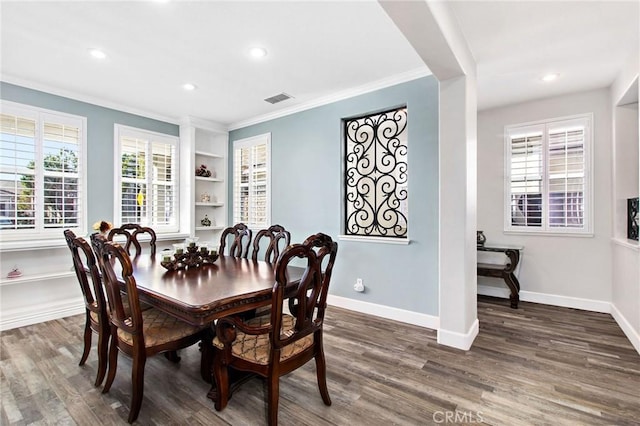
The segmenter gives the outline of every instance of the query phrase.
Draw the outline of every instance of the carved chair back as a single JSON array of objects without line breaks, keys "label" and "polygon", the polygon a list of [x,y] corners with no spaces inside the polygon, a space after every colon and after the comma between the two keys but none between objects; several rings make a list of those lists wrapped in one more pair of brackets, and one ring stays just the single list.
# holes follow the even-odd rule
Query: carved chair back
[{"label": "carved chair back", "polygon": [[84,238],[76,236],[71,230],[67,229],[64,233],[65,238],[72,255],[74,269],[83,294],[86,311],[86,316],[84,334],[84,348],[79,365],[84,365],[90,352],[92,331],[98,333],[98,368],[96,377],[95,386],[100,386],[105,376],[107,365],[107,352],[110,328],[105,297],[103,291],[101,278],[94,253],[89,244]]},{"label": "carved chair back", "polygon": [[[108,241],[101,234],[93,234],[91,238],[93,246],[98,256],[98,261],[104,282],[108,304],[111,324],[133,336],[134,344],[137,339],[142,337],[142,313],[135,279],[133,275],[133,268],[130,257],[122,246],[112,241]],[[114,266],[116,262],[119,267],[120,275],[125,284],[125,293],[123,294]],[[128,303],[128,309],[125,308],[124,297]]]},{"label": "carved chair back", "polygon": [[256,235],[253,243],[252,260],[258,260],[261,240],[266,237],[269,241],[263,260],[269,263],[274,264],[278,258],[281,251],[285,249],[290,243],[290,232],[280,225],[273,225],[266,229],[260,230]]},{"label": "carved chair back", "polygon": [[231,237],[232,241],[229,247],[229,256],[247,258],[250,245],[251,245],[252,231],[243,223],[239,223],[231,227],[226,228],[222,233],[220,240],[219,254],[224,254],[224,251],[227,244],[227,240]]},{"label": "carved chair back", "polygon": [[112,242],[117,235],[121,235],[125,237],[124,248],[127,254],[131,255],[130,247],[133,245],[135,249],[135,256],[139,256],[143,250],[141,243],[141,239],[145,234],[149,234],[149,244],[151,252],[151,256],[155,256],[156,252],[156,243],[157,237],[155,231],[149,227],[144,227],[138,224],[131,223],[125,224],[118,228],[112,228],[109,232],[107,239]]}]

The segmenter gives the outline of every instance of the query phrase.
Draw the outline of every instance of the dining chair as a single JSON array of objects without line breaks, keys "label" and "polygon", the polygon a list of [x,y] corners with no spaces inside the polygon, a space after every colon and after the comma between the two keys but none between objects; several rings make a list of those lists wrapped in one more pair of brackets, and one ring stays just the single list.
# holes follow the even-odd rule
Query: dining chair
[{"label": "dining chair", "polygon": [[229,250],[229,256],[236,257],[247,258],[250,245],[251,245],[252,231],[243,223],[239,223],[233,226],[225,228],[221,234],[219,252],[220,254],[224,254],[224,250],[227,244],[227,240],[231,235],[232,241]]},{"label": "dining chair", "polygon": [[135,256],[140,255],[143,251],[141,243],[141,239],[145,234],[149,235],[150,256],[155,256],[156,252],[156,243],[157,237],[155,231],[149,227],[144,227],[138,224],[130,223],[116,228],[113,228],[109,231],[107,239],[112,242],[117,235],[121,235],[125,237],[125,241],[124,248],[127,254],[131,255],[130,247],[133,245],[135,249]]},{"label": "dining chair", "polygon": [[102,283],[95,256],[89,244],[84,238],[76,236],[72,230],[68,229],[63,232],[72,256],[74,268],[84,299],[86,317],[84,331],[84,347],[79,366],[84,365],[90,352],[93,332],[97,333],[98,339],[97,349],[98,353],[98,368],[94,386],[98,386],[103,382],[107,369],[108,347],[110,332],[109,320],[106,309],[106,302],[102,287]]},{"label": "dining chair", "polygon": [[256,235],[253,244],[252,259],[257,261],[261,245],[261,240],[266,237],[269,241],[263,260],[274,265],[282,249],[286,248],[290,243],[290,232],[280,225],[273,225],[266,229],[261,229]]},{"label": "dining chair", "polygon": [[[275,267],[275,282],[272,292],[270,315],[257,317],[246,320],[240,314],[219,319],[216,325],[216,336],[213,340],[214,354],[212,370],[217,390],[214,408],[219,411],[226,407],[229,397],[229,368],[250,372],[266,378],[268,390],[268,425],[277,425],[279,394],[279,377],[288,373],[315,359],[318,386],[323,402],[331,406],[326,380],[326,365],[323,347],[323,322],[330,279],[337,252],[337,244],[327,235],[320,233],[307,238],[302,244],[289,245],[279,257]],[[287,269],[293,259],[306,265],[302,278],[298,283],[289,283]],[[291,315],[282,313],[285,294],[295,300]]]},{"label": "dining chair", "polygon": [[[103,393],[108,392],[115,378],[117,368],[118,352],[122,352],[132,358],[132,395],[128,422],[131,423],[137,419],[141,407],[144,387],[144,371],[147,358],[160,353],[178,350],[192,345],[209,335],[204,327],[193,326],[155,308],[141,310],[136,282],[130,257],[121,245],[107,240],[99,234],[93,234],[91,238],[93,246],[98,255],[98,261],[104,281],[109,309],[108,313],[110,322],[111,342],[109,353],[109,367]],[[121,290],[121,286],[113,264],[116,263],[125,288],[125,294]],[[128,301],[129,308],[125,310],[124,297]]]}]

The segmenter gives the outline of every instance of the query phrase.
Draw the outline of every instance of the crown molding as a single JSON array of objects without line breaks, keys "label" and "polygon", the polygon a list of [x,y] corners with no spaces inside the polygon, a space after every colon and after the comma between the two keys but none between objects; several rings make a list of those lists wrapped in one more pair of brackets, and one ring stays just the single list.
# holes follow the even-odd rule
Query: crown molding
[{"label": "crown molding", "polygon": [[67,90],[44,84],[35,82],[3,73],[0,80],[7,83],[23,87],[29,89],[40,91],[50,94],[67,98],[77,101],[83,102],[102,107],[111,109],[156,120],[178,125],[181,123],[179,118],[161,115],[154,112],[137,109],[132,107],[85,94]]},{"label": "crown molding", "polygon": [[291,107],[245,120],[229,124],[229,131],[234,130],[267,121],[304,111],[310,109],[378,90],[405,82],[432,75],[429,69],[425,67],[412,70],[363,85],[342,91]]}]

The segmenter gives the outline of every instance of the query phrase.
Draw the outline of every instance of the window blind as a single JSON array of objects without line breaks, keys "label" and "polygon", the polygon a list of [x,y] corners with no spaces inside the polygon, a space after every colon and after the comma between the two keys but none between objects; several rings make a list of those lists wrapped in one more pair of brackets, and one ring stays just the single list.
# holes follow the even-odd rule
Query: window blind
[{"label": "window blind", "polygon": [[10,112],[15,108],[5,106],[0,119],[0,130],[2,145],[0,152],[0,229],[8,231],[8,238],[46,237],[57,234],[58,230],[62,228],[82,229],[84,221],[84,178],[82,174],[82,165],[84,141],[84,120],[80,117],[71,116],[25,106],[16,108],[16,114]]},{"label": "window blind", "polygon": [[118,126],[120,168],[121,172],[120,179],[119,214],[121,223],[135,223],[147,226],[153,226],[157,233],[176,231],[178,227],[177,162],[177,138],[122,126]]},{"label": "window blind", "polygon": [[508,221],[506,229],[511,230],[521,229],[551,232],[590,232],[588,212],[591,192],[589,178],[590,159],[589,154],[591,139],[590,127],[591,115],[567,119],[560,119],[528,126],[509,126],[506,130],[507,160]]},{"label": "window blind", "polygon": [[267,134],[263,136],[242,141],[237,141],[234,145],[234,198],[233,209],[234,223],[243,223],[254,229],[270,227],[270,198],[269,189],[270,165],[269,138]]}]

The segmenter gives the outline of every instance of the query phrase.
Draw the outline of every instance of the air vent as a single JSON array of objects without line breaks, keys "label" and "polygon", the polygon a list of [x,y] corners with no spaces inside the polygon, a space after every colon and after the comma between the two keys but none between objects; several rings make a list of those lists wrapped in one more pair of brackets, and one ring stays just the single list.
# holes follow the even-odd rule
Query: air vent
[{"label": "air vent", "polygon": [[293,98],[292,96],[285,93],[280,93],[280,94],[264,99],[267,102],[274,104],[284,101],[288,99]]}]

